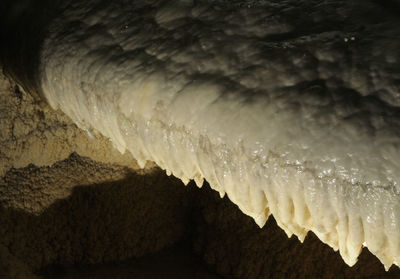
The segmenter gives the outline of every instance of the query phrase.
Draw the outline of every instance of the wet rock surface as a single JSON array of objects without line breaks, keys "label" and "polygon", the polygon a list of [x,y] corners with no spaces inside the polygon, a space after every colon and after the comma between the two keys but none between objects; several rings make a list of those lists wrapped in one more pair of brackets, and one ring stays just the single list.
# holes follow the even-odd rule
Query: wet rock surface
[{"label": "wet rock surface", "polygon": [[[159,169],[140,171],[130,155],[121,156],[107,139],[97,134],[92,138],[76,127],[64,113],[53,111],[37,97],[41,95],[38,72],[40,47],[47,31],[46,27],[56,11],[47,13],[31,26],[31,18],[41,14],[41,9],[31,1],[26,1],[24,19],[19,22],[12,18],[1,19],[14,27],[3,34],[6,42],[0,49],[2,62],[6,64],[6,72],[19,82],[36,97],[26,93],[21,87],[1,76],[0,83],[0,278],[37,278],[41,276],[59,276],[55,273],[48,273],[52,266],[71,271],[73,278],[97,276],[101,273],[104,278],[127,278],[133,273],[121,271],[126,266],[141,269],[142,257],[149,262],[142,265],[142,276],[163,276],[152,273],[151,260],[162,265],[163,259],[176,257],[176,269],[183,269],[179,264],[185,264],[184,256],[177,255],[194,253],[206,263],[209,269],[226,278],[399,278],[400,272],[396,266],[386,273],[380,262],[365,249],[354,267],[348,267],[339,256],[310,233],[302,245],[295,237],[288,239],[272,218],[262,230],[226,198],[222,199],[206,185],[200,190],[192,184],[185,188],[178,180],[167,176]],[[364,107],[355,114],[361,117],[368,114],[369,105],[378,105],[382,115],[389,119],[388,130],[397,125],[399,100],[398,95],[398,40],[398,29],[391,29],[398,20],[399,8],[395,1],[372,1],[358,10],[357,3],[344,5],[342,1],[325,1],[325,13],[319,14],[315,3],[288,8],[284,3],[276,9],[272,1],[234,1],[233,7],[247,7],[252,9],[241,15],[235,9],[227,10],[222,37],[245,30],[234,22],[237,16],[242,16],[244,25],[257,26],[251,20],[263,3],[270,6],[274,12],[281,10],[292,20],[285,25],[279,17],[267,22],[270,28],[252,28],[238,35],[242,41],[263,38],[263,43],[255,53],[260,61],[267,58],[259,49],[269,49],[272,53],[271,64],[276,71],[276,77],[295,82],[295,88],[288,84],[286,94],[312,88],[300,101],[311,107],[324,100],[321,96],[330,91],[335,98],[335,89],[350,89],[344,97],[335,101],[341,112],[347,112],[346,108]],[[263,77],[263,73],[249,66],[248,75],[231,72],[239,67],[227,67],[225,62],[216,64],[217,73],[230,77],[230,81],[247,87],[262,84],[263,79],[254,80],[254,76]],[[221,29],[222,18],[213,18],[199,10],[200,21],[211,29]],[[207,49],[210,42],[205,38],[175,38],[189,46]],[[201,73],[210,73],[210,68],[199,62],[213,59],[208,56],[186,61],[183,54],[179,61],[200,67]],[[173,249],[167,253],[156,254],[163,249],[182,242],[189,248],[183,251]],[[167,6],[156,20],[164,25],[171,15]],[[208,1],[222,11],[232,3],[226,1]],[[298,67],[293,71],[286,71],[295,56]],[[171,35],[167,28],[156,33],[164,39]],[[222,58],[226,57],[221,44],[214,48]],[[40,30],[33,42],[24,35]],[[190,269],[184,275],[195,279],[196,269]],[[128,260],[132,260],[112,267],[103,264]],[[303,57],[304,45],[312,54]],[[205,276],[211,276],[205,267],[200,267]],[[368,27],[359,25],[360,20],[366,20]],[[177,19],[178,27],[188,19]],[[297,16],[304,10],[310,11],[307,15]],[[353,18],[347,11],[358,11]],[[365,61],[370,61],[370,68],[365,67]],[[107,272],[115,266],[119,271]],[[192,265],[204,265],[195,260]],[[281,23],[274,29],[274,21]],[[288,58],[279,57],[283,52]],[[80,269],[73,266],[85,266]]]},{"label": "wet rock surface", "polygon": [[120,152],[129,151],[142,167],[147,160],[153,162],[186,183],[193,178],[200,187],[204,179],[222,195],[227,194],[230,200],[262,227],[271,214],[288,236],[295,235],[302,240],[310,230],[324,243],[339,251],[344,261],[350,266],[354,265],[363,247],[367,247],[387,269],[400,260],[400,198],[399,191],[400,123],[398,73],[400,19],[376,1],[260,1],[254,3],[243,0],[244,6],[230,4],[224,1],[120,1],[106,2],[93,0],[70,4],[51,24],[40,53],[39,81],[44,96],[53,109],[61,109],[82,129],[91,133],[97,131],[109,139]]},{"label": "wet rock surface", "polygon": [[286,235],[276,224],[272,217],[261,230],[251,218],[241,213],[239,209],[226,198],[220,199],[217,193],[206,187],[198,191],[198,209],[194,218],[195,228],[193,243],[195,251],[202,256],[206,263],[214,267],[217,273],[222,275],[226,278],[365,278],[398,278],[400,274],[399,268],[394,266],[386,273],[380,262],[365,248],[359,257],[357,264],[352,267],[347,266],[342,260],[339,254],[321,242],[311,231],[302,244],[295,236],[288,239]]}]

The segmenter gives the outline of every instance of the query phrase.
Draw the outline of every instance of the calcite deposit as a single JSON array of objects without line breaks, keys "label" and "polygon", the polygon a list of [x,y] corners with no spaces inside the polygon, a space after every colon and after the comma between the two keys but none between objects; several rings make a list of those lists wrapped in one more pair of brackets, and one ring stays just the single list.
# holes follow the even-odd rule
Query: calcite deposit
[{"label": "calcite deposit", "polygon": [[345,1],[288,1],[280,3],[265,1],[240,5],[224,2],[178,1],[156,1],[114,2],[98,6],[95,1],[72,4],[51,24],[40,54],[39,81],[41,92],[52,108],[62,110],[81,128],[90,134],[99,133],[108,138],[121,153],[130,152],[142,168],[148,160],[187,183],[193,179],[200,188],[205,178],[221,197],[225,195],[262,228],[271,213],[290,238],[293,233],[302,241],[311,230],[325,243],[338,250],[347,264],[354,265],[363,246],[367,247],[387,268],[400,262],[400,175],[399,155],[400,151],[398,102],[399,19],[388,15],[378,21],[368,15],[368,10],[383,9],[372,2],[349,3]]},{"label": "calcite deposit", "polygon": [[[347,265],[354,266],[364,246],[377,257],[387,270],[400,262],[400,134],[399,93],[400,26],[399,7],[395,2],[361,1],[197,1],[185,0],[163,1],[87,1],[56,2],[33,26],[39,30],[35,39],[29,40],[31,26],[16,23],[19,14],[22,22],[27,22],[45,6],[28,3],[25,10],[9,4],[11,13],[3,21],[7,42],[1,49],[5,73],[19,83],[21,87],[3,77],[0,81],[1,96],[0,171],[4,186],[0,188],[0,203],[7,207],[39,215],[56,200],[66,198],[79,183],[90,184],[123,179],[130,171],[150,175],[155,165],[187,184],[193,179],[200,188],[205,181],[222,197],[226,196],[245,214],[251,217],[259,227],[263,227],[271,214],[289,238],[294,235],[302,242],[310,231],[340,254]],[[71,153],[105,164],[104,170],[91,169],[77,180],[72,177],[41,182],[19,180],[18,170],[31,164],[44,167],[68,158]],[[44,184],[63,185],[59,190],[36,186]]]}]

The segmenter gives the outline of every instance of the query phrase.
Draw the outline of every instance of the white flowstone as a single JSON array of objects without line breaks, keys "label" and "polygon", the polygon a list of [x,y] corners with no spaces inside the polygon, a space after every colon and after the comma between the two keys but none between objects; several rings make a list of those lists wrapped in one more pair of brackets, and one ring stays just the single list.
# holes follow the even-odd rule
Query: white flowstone
[{"label": "white flowstone", "polygon": [[[343,48],[352,47],[333,31],[290,37],[296,26],[283,19],[285,3],[271,3],[228,9],[223,1],[211,5],[201,1],[140,1],[96,6],[91,2],[75,4],[52,24],[41,54],[41,81],[43,93],[52,107],[61,109],[81,128],[91,133],[97,131],[109,138],[120,152],[130,151],[142,166],[148,161],[152,161],[187,184],[192,178],[200,188],[205,178],[221,196],[226,195],[246,214],[262,227],[271,213],[289,236],[295,233],[302,242],[310,229],[322,240],[340,253],[346,263],[353,266],[364,245],[388,268],[400,262],[400,197],[399,192],[400,166],[399,162],[400,148],[398,105],[394,96],[400,94],[386,66],[397,63],[399,57],[396,52],[387,60],[380,60],[385,54],[378,51],[388,41],[375,42],[371,47],[377,51],[367,66],[363,56],[354,52],[353,64],[348,65]],[[288,35],[287,39],[274,41],[267,36]],[[281,9],[282,16],[275,12]]]}]

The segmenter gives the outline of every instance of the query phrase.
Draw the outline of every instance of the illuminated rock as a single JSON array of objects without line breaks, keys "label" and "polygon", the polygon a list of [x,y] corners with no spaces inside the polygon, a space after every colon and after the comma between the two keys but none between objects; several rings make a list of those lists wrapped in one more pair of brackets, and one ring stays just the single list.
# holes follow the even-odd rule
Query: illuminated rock
[{"label": "illuminated rock", "polygon": [[368,2],[351,5],[342,0],[309,4],[305,1],[291,1],[280,3],[265,1],[238,4],[219,1],[209,4],[204,1],[141,1],[95,5],[93,0],[69,6],[51,25],[41,52],[38,82],[41,93],[54,109],[61,109],[81,128],[92,134],[100,133],[110,139],[119,151],[131,153],[142,168],[149,160],[186,183],[193,178],[200,187],[205,178],[222,197],[226,194],[244,213],[252,217],[262,227],[271,213],[288,236],[295,234],[302,241],[310,229],[322,240],[340,253],[346,263],[353,266],[364,245],[387,267],[400,262],[400,201],[399,190],[400,166],[397,162],[400,150],[399,125],[399,39],[398,18],[387,13],[385,19],[366,13],[380,7]]}]

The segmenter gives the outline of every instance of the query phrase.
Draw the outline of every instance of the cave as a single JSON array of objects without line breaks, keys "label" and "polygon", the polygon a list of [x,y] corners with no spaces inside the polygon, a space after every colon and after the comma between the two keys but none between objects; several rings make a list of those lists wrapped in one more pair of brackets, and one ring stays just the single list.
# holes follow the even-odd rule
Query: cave
[{"label": "cave", "polygon": [[0,244],[0,278],[10,279],[159,278],[249,279],[268,278],[400,278],[400,273],[400,108],[400,5],[397,1],[291,0],[226,1],[222,0],[93,0],[65,1],[3,0],[0,4]]}]

